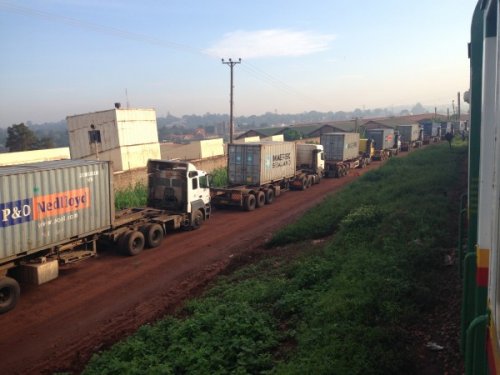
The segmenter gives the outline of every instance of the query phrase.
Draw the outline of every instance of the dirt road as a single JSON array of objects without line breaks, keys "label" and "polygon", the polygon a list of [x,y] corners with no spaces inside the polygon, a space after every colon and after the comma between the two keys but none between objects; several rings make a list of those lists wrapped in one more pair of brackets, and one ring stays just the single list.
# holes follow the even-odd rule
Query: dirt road
[{"label": "dirt road", "polygon": [[285,192],[271,205],[249,212],[234,210],[219,210],[198,230],[190,232],[180,232],[169,234],[159,248],[143,251],[140,255],[133,257],[122,256],[111,250],[100,253],[99,257],[76,264],[61,270],[59,279],[37,287],[22,286],[22,296],[15,310],[0,316],[0,374],[51,373],[55,371],[80,371],[92,354],[126,336],[145,323],[151,322],[174,309],[184,300],[197,292],[227,266],[234,255],[250,251],[258,247],[279,228],[299,217],[304,211],[320,202],[326,196],[354,180],[359,175],[382,164],[377,162],[371,164],[368,169],[352,171],[350,176],[339,179],[323,179],[319,185],[312,186],[309,190]]}]

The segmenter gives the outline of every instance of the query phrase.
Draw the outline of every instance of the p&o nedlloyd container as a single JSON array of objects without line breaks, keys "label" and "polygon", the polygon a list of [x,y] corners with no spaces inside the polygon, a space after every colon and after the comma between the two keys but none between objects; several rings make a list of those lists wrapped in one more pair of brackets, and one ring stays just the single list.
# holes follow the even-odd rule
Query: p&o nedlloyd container
[{"label": "p&o nedlloyd container", "polygon": [[0,268],[6,263],[14,260],[21,255],[28,255],[41,249],[65,243],[70,239],[77,239],[101,232],[111,227],[114,214],[114,200],[109,162],[81,160],[63,160],[40,163],[0,167]]}]

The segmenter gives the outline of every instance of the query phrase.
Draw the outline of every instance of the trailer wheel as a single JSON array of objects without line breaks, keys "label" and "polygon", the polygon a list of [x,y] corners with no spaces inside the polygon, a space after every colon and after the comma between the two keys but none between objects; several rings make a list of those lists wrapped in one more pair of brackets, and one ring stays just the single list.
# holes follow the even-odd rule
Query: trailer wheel
[{"label": "trailer wheel", "polygon": [[20,296],[20,287],[17,281],[9,277],[4,277],[0,279],[0,315],[11,310],[15,307]]},{"label": "trailer wheel", "polygon": [[159,224],[148,224],[150,225],[146,225],[143,229],[142,232],[145,238],[146,246],[150,248],[154,248],[159,246],[163,240],[164,234],[163,227]]},{"label": "trailer wheel", "polygon": [[305,177],[304,176],[301,180],[301,190],[306,190],[308,187],[307,182],[307,178]]},{"label": "trailer wheel", "polygon": [[260,207],[264,206],[266,201],[265,194],[263,191],[259,191],[256,195],[256,208],[260,208]]},{"label": "trailer wheel", "polygon": [[256,205],[256,199],[254,195],[252,194],[251,194],[247,196],[244,201],[244,209],[247,211],[251,211],[255,209]]},{"label": "trailer wheel", "polygon": [[201,210],[197,210],[194,214],[193,221],[192,219],[191,227],[192,229],[196,229],[200,228],[203,223],[204,219],[204,216],[202,211]]},{"label": "trailer wheel", "polygon": [[266,191],[265,196],[265,202],[266,204],[270,204],[274,201],[275,193],[274,195],[274,190],[271,188],[270,188]]},{"label": "trailer wheel", "polygon": [[144,235],[139,231],[127,231],[123,236],[120,241],[120,249],[124,254],[132,256],[139,254],[143,250],[145,242]]}]

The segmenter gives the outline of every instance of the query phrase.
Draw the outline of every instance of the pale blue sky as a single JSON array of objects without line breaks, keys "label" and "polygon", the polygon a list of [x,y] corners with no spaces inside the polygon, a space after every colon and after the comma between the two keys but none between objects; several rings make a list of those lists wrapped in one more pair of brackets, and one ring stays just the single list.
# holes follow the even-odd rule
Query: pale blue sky
[{"label": "pale blue sky", "polygon": [[159,117],[169,112],[174,115],[229,112],[229,68],[221,63],[221,58],[243,59],[235,68],[235,115],[258,115],[266,112],[295,113],[306,111],[334,111],[416,104],[436,106],[450,104],[458,92],[468,90],[469,66],[467,51],[471,18],[476,0],[362,0],[358,1],[338,0],[257,0],[249,1],[205,0],[153,0],[131,1],[99,0],[44,0],[0,1],[0,128],[27,121],[39,122],[58,121],[69,115],[109,109],[116,102],[127,103],[126,90],[130,108],[155,108]]}]

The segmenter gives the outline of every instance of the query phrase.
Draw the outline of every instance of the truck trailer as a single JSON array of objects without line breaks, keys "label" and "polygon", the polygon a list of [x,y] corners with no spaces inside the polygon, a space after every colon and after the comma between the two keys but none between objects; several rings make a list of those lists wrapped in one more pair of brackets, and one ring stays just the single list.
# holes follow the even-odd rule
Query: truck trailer
[{"label": "truck trailer", "polygon": [[359,168],[364,168],[369,162],[369,155],[371,146],[371,142],[367,142],[365,151],[360,152],[360,138],[358,133],[340,132],[334,133],[325,133],[321,135],[320,140],[321,145],[324,147],[325,157],[325,177],[342,177],[347,175],[350,169]]},{"label": "truck trailer", "polygon": [[137,255],[145,247],[157,247],[168,230],[182,228],[197,229],[204,220],[209,218],[211,211],[207,174],[197,170],[191,163],[156,160],[148,160],[148,207],[127,209],[115,212],[112,171],[110,162],[83,160],[62,160],[49,162],[0,167],[0,314],[14,308],[20,296],[19,282],[39,285],[58,277],[59,266],[82,260],[97,255],[97,243],[101,241],[117,245],[120,251],[128,255]]},{"label": "truck trailer", "polygon": [[418,124],[410,124],[408,125],[399,125],[398,130],[400,135],[401,145],[401,151],[409,152],[414,148],[418,148],[422,146],[422,143],[420,127]]},{"label": "truck trailer", "polygon": [[303,145],[292,142],[267,142],[263,141],[238,144],[229,144],[228,149],[228,185],[223,187],[211,187],[211,202],[215,207],[230,206],[240,207],[247,211],[251,211],[273,202],[283,191],[291,189],[303,190],[308,188],[313,184],[319,183],[324,170],[323,148],[319,145]]},{"label": "truck trailer", "polygon": [[438,142],[441,140],[441,124],[436,122],[430,121],[426,121],[422,123],[423,131],[423,144],[427,144],[431,143]]},{"label": "truck trailer", "polygon": [[367,138],[373,139],[374,141],[375,152],[371,160],[384,160],[394,155],[397,155],[399,151],[398,141],[399,137],[396,133],[395,135],[394,129],[367,129],[365,134]]}]

